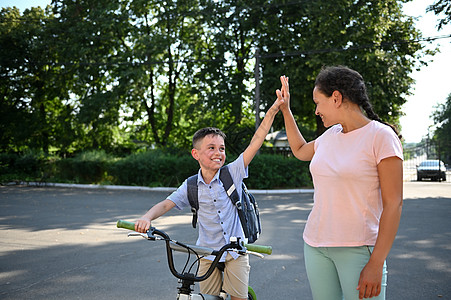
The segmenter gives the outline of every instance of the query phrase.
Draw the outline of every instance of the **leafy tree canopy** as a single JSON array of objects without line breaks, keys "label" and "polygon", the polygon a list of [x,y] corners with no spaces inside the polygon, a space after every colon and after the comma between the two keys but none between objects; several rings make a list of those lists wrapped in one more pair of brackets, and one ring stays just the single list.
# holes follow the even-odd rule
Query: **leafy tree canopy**
[{"label": "leafy tree canopy", "polygon": [[[311,100],[314,78],[323,65],[346,65],[359,71],[366,80],[375,111],[386,121],[397,124],[412,80],[409,76],[414,67],[428,52],[418,41],[422,36],[414,27],[412,19],[402,14],[400,0],[366,1],[342,0],[293,1],[195,0],[162,1],[150,0],[53,0],[52,5],[45,9],[33,8],[22,13],[16,8],[3,8],[0,14],[0,151],[21,151],[32,149],[70,154],[81,150],[96,149],[120,153],[136,151],[143,147],[172,148],[189,148],[191,135],[202,126],[217,126],[228,134],[228,150],[237,155],[247,145],[254,130],[255,51],[259,50],[260,109],[267,109],[275,98],[274,91],[280,87],[279,76],[284,74],[290,77],[294,113],[307,138],[315,138],[324,128],[314,114],[314,106]],[[275,130],[282,128],[282,118],[276,118]]]},{"label": "leafy tree canopy", "polygon": [[431,11],[435,13],[436,15],[440,15],[443,14],[443,16],[439,21],[438,25],[438,29],[441,30],[445,25],[449,24],[449,23],[451,19],[451,0],[439,0],[430,5],[427,9],[427,11]]}]

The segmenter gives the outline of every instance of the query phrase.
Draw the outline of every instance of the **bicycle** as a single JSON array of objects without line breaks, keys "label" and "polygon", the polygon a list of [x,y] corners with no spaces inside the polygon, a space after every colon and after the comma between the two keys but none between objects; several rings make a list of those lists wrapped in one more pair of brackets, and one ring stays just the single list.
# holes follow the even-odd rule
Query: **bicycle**
[{"label": "bicycle", "polygon": [[[246,244],[239,239],[241,238],[232,237],[230,243],[225,245],[219,250],[182,243],[171,239],[167,233],[152,226],[146,233],[133,232],[128,234],[128,236],[140,236],[150,241],[154,241],[161,240],[165,242],[166,248],[166,254],[169,268],[172,274],[179,279],[180,287],[178,287],[177,300],[223,300],[231,298],[225,292],[221,292],[219,296],[193,293],[195,282],[199,282],[207,279],[220,264],[219,261],[225,251],[234,251],[242,255],[247,254],[251,254],[264,259],[264,254],[272,254],[272,246],[267,246],[251,244]],[[198,266],[199,261],[202,257],[211,255],[216,257],[205,274],[199,276],[191,271],[195,264]],[[183,252],[188,253],[188,257],[182,272],[178,272],[175,267],[174,260],[173,251]],[[128,229],[134,231],[135,227],[133,222],[118,220],[117,227]],[[249,285],[248,290],[248,299],[253,300],[257,299],[256,295],[253,289]],[[186,269],[190,261],[190,257],[191,253],[195,255],[196,259],[188,270]]]}]

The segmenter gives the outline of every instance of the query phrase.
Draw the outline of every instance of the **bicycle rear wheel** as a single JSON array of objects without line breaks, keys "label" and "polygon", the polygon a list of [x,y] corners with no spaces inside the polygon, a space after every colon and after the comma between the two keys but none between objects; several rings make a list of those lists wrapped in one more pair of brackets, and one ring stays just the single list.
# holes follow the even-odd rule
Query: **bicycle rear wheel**
[{"label": "bicycle rear wheel", "polygon": [[248,300],[256,300],[257,298],[255,293],[253,289],[251,288],[253,287],[248,286]]}]

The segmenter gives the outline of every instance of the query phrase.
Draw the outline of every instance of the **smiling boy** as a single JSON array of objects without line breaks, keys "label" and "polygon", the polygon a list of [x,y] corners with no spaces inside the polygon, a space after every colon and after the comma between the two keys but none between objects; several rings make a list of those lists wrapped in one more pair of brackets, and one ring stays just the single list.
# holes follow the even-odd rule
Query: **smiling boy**
[{"label": "smiling boy", "polygon": [[[237,210],[230,200],[219,178],[219,171],[226,161],[225,142],[226,135],[217,128],[207,127],[196,132],[193,137],[192,157],[198,161],[200,168],[198,175],[198,192],[199,206],[198,215],[199,235],[196,245],[217,249],[228,243],[231,237],[245,237],[239,218]],[[223,276],[217,268],[207,280],[200,282],[200,291],[205,294],[218,295],[222,289],[230,295],[232,300],[247,299],[250,266],[248,256],[231,252],[225,254],[220,260],[226,263]],[[261,146],[284,99],[277,99],[268,111],[245,151],[234,161],[227,165],[238,194],[241,195],[241,182],[248,177],[248,166]],[[186,179],[179,188],[164,200],[154,206],[135,223],[135,230],[139,232],[146,232],[150,227],[152,221],[175,207],[180,210],[190,206],[188,198],[187,185]],[[204,274],[211,264],[212,257],[207,257],[202,259],[200,263],[199,274]]]}]

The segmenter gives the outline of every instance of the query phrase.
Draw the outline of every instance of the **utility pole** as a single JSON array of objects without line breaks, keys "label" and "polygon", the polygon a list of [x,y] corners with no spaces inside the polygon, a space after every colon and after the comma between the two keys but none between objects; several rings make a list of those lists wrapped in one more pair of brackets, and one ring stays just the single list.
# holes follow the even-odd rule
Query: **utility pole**
[{"label": "utility pole", "polygon": [[255,90],[255,129],[257,130],[260,124],[260,115],[259,117],[260,111],[260,77],[259,70],[260,60],[259,49],[256,49],[255,56],[255,67],[254,71],[255,85],[256,83]]}]

